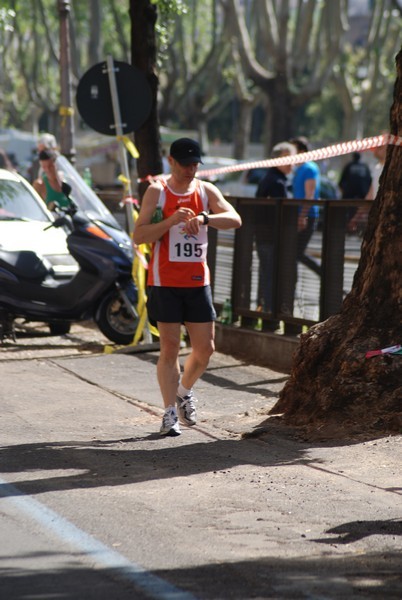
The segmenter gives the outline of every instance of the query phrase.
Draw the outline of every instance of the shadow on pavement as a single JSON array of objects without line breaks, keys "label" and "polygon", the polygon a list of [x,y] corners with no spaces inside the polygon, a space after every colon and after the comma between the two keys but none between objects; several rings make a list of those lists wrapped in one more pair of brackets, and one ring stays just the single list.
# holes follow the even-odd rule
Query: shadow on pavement
[{"label": "shadow on pavement", "polygon": [[[174,572],[174,583],[181,588],[195,592],[203,590],[197,597],[206,600],[223,599],[227,598],[241,600],[246,598],[271,599],[286,599],[319,598],[328,600],[352,598],[400,600],[402,588],[400,574],[402,566],[402,557],[395,552],[360,556],[352,555],[336,558],[316,557],[309,559],[286,559],[270,557],[249,561],[209,565],[186,571]],[[172,575],[171,571],[157,572],[158,577],[169,579]]]},{"label": "shadow on pavement", "polygon": [[[20,491],[27,494],[35,494],[68,489],[126,485],[132,483],[212,472],[233,468],[238,465],[276,466],[283,465],[307,464],[308,460],[305,456],[305,449],[295,443],[279,447],[274,441],[270,444],[264,443],[256,453],[256,443],[236,440],[219,440],[177,445],[173,445],[176,438],[164,438],[153,434],[144,438],[131,438],[124,440],[115,440],[82,442],[71,441],[47,443],[37,443],[0,447],[0,471],[4,473],[28,472],[38,470],[70,470],[70,475],[37,479],[19,480],[17,484]],[[163,446],[153,449],[135,449],[135,444],[145,440],[156,440]],[[71,470],[85,471],[78,474],[71,474]],[[0,496],[3,488],[0,484]]]},{"label": "shadow on pavement", "polygon": [[[19,553],[15,556],[0,556],[0,593],[3,600],[49,599],[68,600],[130,600],[134,598],[138,600],[149,598],[145,593],[141,593],[131,582],[124,581],[121,574],[117,574],[111,569],[96,569],[92,566],[85,566],[85,563],[79,564],[83,557],[81,553],[72,553],[66,554],[55,552],[32,552],[24,555]],[[4,566],[4,562],[10,562],[14,560],[20,567],[10,567]],[[48,564],[47,568],[42,564],[45,560]],[[33,570],[32,565],[37,565]]]},{"label": "shadow on pavement", "polygon": [[[400,575],[402,568],[402,557],[394,552],[383,552],[360,556],[353,554],[338,558],[316,557],[309,559],[279,559],[272,557],[262,557],[256,560],[205,565],[193,568],[157,571],[153,574],[201,600],[220,600],[224,599],[243,600],[247,598],[278,599],[324,598],[328,600],[343,600],[347,598],[400,600],[402,589]],[[124,581],[124,576],[109,569],[94,569],[90,567],[71,565],[46,571],[1,567],[3,560],[0,556],[0,569],[2,597],[8,600],[25,600],[29,598],[57,598],[61,600],[112,600],[144,599],[149,597],[129,581]],[[48,556],[49,560],[57,559],[57,552]],[[36,559],[35,555],[27,555],[25,559]],[[72,560],[79,560],[81,555],[73,555]],[[176,598],[182,597],[179,591]]]},{"label": "shadow on pavement", "polygon": [[[221,365],[216,366],[211,363],[202,376],[202,380],[214,386],[218,389],[223,389],[243,392],[253,394],[257,393],[262,396],[269,398],[278,397],[279,392],[266,387],[270,385],[282,385],[288,380],[288,376],[278,372],[277,375],[266,379],[261,379],[249,381],[242,377],[241,370],[243,366],[245,370],[249,366],[247,362],[237,361],[235,366]],[[159,356],[148,352],[147,354],[136,354],[135,358],[156,365]],[[223,371],[229,371],[228,376],[224,375]],[[185,354],[182,354],[182,362],[185,358]],[[240,380],[234,381],[236,375]]]},{"label": "shadow on pavement", "polygon": [[362,520],[346,523],[332,528],[326,531],[327,534],[336,534],[339,536],[323,539],[316,539],[312,541],[320,543],[337,544],[349,544],[373,535],[383,535],[402,536],[402,521],[400,520],[392,519],[390,520],[367,521]]}]

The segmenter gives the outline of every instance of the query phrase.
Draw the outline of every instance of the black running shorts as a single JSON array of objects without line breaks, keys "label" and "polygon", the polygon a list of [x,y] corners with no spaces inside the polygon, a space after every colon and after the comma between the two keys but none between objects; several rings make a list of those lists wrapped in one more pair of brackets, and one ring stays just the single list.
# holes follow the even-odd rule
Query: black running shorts
[{"label": "black running shorts", "polygon": [[151,323],[160,322],[176,323],[193,322],[199,323],[216,321],[216,313],[213,305],[211,288],[208,284],[207,286],[186,288],[176,287],[169,287],[149,286],[147,290],[148,299],[147,304],[148,316]]}]

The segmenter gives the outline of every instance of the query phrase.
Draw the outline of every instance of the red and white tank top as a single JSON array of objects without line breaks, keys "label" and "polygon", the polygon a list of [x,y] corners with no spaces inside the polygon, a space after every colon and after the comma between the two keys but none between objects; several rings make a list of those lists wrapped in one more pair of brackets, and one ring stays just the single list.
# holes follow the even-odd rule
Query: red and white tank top
[{"label": "red and white tank top", "polygon": [[[208,241],[207,234],[207,226],[201,224],[199,233],[195,235],[188,234],[184,231],[183,224],[179,223],[166,232],[161,239],[153,244],[151,260],[149,264],[148,277],[148,285],[170,287],[202,287],[210,284],[210,276],[208,266],[206,261]],[[164,219],[172,214],[181,206],[192,209],[196,215],[203,211],[208,210],[208,200],[207,193],[203,184],[200,180],[194,180],[195,186],[192,192],[184,194],[179,194],[170,190],[168,182],[161,180],[162,187],[157,205],[162,209]]]}]

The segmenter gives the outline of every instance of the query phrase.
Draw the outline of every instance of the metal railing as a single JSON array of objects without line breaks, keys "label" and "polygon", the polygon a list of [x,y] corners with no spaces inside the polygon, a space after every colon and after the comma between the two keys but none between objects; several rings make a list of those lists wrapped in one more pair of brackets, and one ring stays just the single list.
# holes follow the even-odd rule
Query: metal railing
[{"label": "metal railing", "polygon": [[[238,326],[293,335],[301,332],[303,328],[324,320],[339,311],[344,297],[351,288],[354,274],[360,258],[361,236],[347,231],[351,211],[363,206],[367,213],[371,205],[370,201],[352,200],[319,200],[313,202],[308,200],[240,198],[227,197],[242,217],[242,228],[231,232],[210,230],[208,261],[211,271],[214,303],[219,313],[225,299],[230,298],[232,305],[233,318]],[[255,242],[257,231],[261,240],[265,232],[272,242],[273,264],[271,271],[272,281],[272,302],[268,310],[258,296],[258,277],[260,266]],[[298,254],[298,241],[297,224],[300,207],[313,204],[319,207],[318,225],[305,250],[305,257],[301,260]],[[255,220],[256,208],[264,205],[270,206],[274,216],[274,222],[259,222]]]}]

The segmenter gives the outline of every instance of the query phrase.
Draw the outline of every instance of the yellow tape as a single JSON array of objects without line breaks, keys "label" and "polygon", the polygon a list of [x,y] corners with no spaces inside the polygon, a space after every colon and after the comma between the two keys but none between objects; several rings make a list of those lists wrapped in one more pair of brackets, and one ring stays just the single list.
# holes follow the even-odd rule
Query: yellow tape
[{"label": "yellow tape", "polygon": [[[132,344],[136,346],[143,332],[147,319],[146,302],[147,298],[146,293],[146,268],[143,261],[143,258],[150,254],[150,246],[147,244],[141,244],[138,249],[141,257],[136,253],[133,264],[133,278],[138,291],[138,301],[137,310],[140,317],[135,336]],[[160,336],[157,329],[148,322],[148,329],[151,334],[155,336]]]},{"label": "yellow tape", "polygon": [[[137,309],[140,319],[133,342],[134,346],[137,343],[144,330],[147,316],[146,304],[147,300],[147,296],[145,291],[146,285],[147,262],[146,257],[151,254],[151,248],[149,244],[141,244],[138,248],[138,252],[136,252],[133,264],[133,278],[138,290],[138,305]],[[151,334],[159,337],[159,330],[148,322],[148,329]],[[134,224],[138,218],[138,212],[134,210]]]},{"label": "yellow tape", "polygon": [[[134,346],[138,342],[143,332],[147,320],[146,301],[147,300],[146,293],[146,264],[147,262],[146,257],[150,255],[151,251],[151,248],[149,244],[141,244],[138,249],[133,262],[133,278],[138,290],[138,303],[137,310],[140,316],[139,322],[133,342]],[[159,333],[157,328],[148,323],[148,330],[153,335],[159,337]],[[138,211],[133,211],[134,224],[138,218]]]},{"label": "yellow tape", "polygon": [[134,143],[126,136],[117,136],[117,140],[123,142],[127,150],[131,155],[135,159],[139,158],[140,155]]},{"label": "yellow tape", "polygon": [[129,190],[129,187],[130,181],[125,175],[121,174],[118,176],[118,180],[122,182],[124,187],[125,192],[126,194]]},{"label": "yellow tape", "polygon": [[61,126],[64,127],[66,124],[67,117],[72,117],[74,114],[74,108],[72,107],[64,106],[60,106],[59,109],[59,113],[63,118],[61,122]]},{"label": "yellow tape", "polygon": [[[134,257],[132,272],[133,279],[137,289],[138,294],[137,311],[139,318],[133,340],[129,346],[136,346],[143,335],[146,325],[148,330],[154,337],[159,337],[159,333],[158,329],[150,324],[147,320],[146,299],[147,301],[146,290],[146,286],[147,258],[150,254],[151,248],[149,244],[140,244]],[[105,345],[104,348],[104,353],[112,353],[114,350],[112,346]],[[134,222],[136,222],[138,215],[138,211],[134,210],[133,213]]]}]

